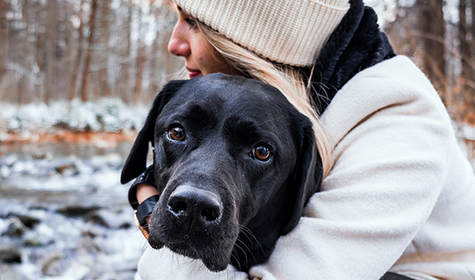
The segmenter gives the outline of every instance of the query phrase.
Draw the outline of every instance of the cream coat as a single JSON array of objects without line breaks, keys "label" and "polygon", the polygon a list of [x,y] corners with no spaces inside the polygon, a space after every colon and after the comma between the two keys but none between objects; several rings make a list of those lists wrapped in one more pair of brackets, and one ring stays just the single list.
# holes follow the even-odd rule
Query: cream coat
[{"label": "cream coat", "polygon": [[[293,231],[279,239],[276,248],[268,262],[251,269],[249,278],[268,280],[305,279],[343,280],[347,279],[376,280],[389,270],[417,279],[475,279],[475,178],[472,168],[460,150],[448,115],[439,97],[423,73],[407,57],[397,56],[358,73],[339,91],[321,117],[322,122],[328,132],[332,146],[335,165],[323,183],[322,191],[312,197],[298,225]],[[166,249],[158,251],[147,249],[139,263],[137,279],[249,279],[245,273],[235,271],[232,266],[219,274],[208,272],[201,263],[175,254]]]}]

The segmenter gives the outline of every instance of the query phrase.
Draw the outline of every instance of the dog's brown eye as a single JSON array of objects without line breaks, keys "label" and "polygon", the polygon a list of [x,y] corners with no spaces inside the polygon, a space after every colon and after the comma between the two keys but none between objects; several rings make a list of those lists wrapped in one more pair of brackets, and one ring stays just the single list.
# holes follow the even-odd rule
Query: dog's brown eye
[{"label": "dog's brown eye", "polygon": [[178,126],[174,127],[173,126],[170,130],[169,128],[168,134],[169,138],[173,140],[179,141],[183,141],[185,138],[185,134],[184,129]]},{"label": "dog's brown eye", "polygon": [[265,146],[258,146],[254,148],[252,152],[254,158],[255,158],[261,161],[266,161],[270,158],[272,154],[270,148],[269,148]]}]

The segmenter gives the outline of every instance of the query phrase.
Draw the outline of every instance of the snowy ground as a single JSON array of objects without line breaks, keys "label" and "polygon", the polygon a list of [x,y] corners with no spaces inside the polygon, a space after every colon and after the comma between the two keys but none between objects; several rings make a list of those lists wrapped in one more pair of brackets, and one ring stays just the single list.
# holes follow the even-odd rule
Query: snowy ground
[{"label": "snowy ground", "polygon": [[111,143],[107,145],[68,143],[51,144],[45,143],[23,143],[19,145],[2,145],[11,132],[28,136],[32,131],[37,133],[54,132],[56,126],[63,129],[118,132],[140,128],[149,108],[143,106],[127,106],[119,100],[103,99],[96,103],[66,102],[55,102],[49,106],[39,103],[19,107],[11,104],[0,104],[0,280],[35,279],[133,279],[139,257],[148,244],[135,225],[132,211],[127,201],[128,186],[119,184],[120,171],[132,143]]},{"label": "snowy ground", "polygon": [[457,137],[458,137],[459,143],[462,150],[467,157],[470,161],[475,171],[475,127],[473,127],[467,124],[457,124],[459,125],[454,125]]},{"label": "snowy ground", "polygon": [[120,185],[119,180],[120,170],[123,163],[123,156],[115,153],[85,159],[71,156],[45,154],[43,157],[13,154],[7,154],[0,158],[0,279],[72,279],[133,279],[139,257],[146,246],[146,242],[134,223],[132,211],[126,200],[128,187]]},{"label": "snowy ground", "polygon": [[76,99],[72,101],[56,101],[48,105],[41,103],[33,103],[21,106],[8,103],[0,103],[0,128],[13,132],[40,131],[51,130],[52,128],[59,127],[81,130],[118,132],[122,130],[139,129],[147,115],[150,106],[142,105],[126,105],[120,99],[105,98],[95,102],[87,102],[83,103]]}]

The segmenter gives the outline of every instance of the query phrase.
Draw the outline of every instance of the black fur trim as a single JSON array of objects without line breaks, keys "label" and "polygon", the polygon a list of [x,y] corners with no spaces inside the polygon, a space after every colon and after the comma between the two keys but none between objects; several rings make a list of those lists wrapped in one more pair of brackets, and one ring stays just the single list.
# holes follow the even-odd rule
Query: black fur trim
[{"label": "black fur trim", "polygon": [[318,114],[324,111],[335,95],[351,78],[359,72],[384,60],[395,56],[392,48],[385,34],[381,32],[377,23],[377,16],[373,9],[369,7],[365,7],[362,0],[350,0],[350,9],[330,37],[316,61],[313,70],[309,75],[314,94],[313,97]]}]

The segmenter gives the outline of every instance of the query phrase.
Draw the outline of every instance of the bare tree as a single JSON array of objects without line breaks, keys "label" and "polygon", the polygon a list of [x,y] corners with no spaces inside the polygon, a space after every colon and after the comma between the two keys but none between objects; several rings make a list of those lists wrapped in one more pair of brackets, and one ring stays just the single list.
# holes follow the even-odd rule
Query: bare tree
[{"label": "bare tree", "polygon": [[[46,28],[40,28],[46,26],[45,18],[40,16],[38,19],[38,26],[40,27],[36,37],[35,55],[36,65],[38,66],[39,72],[44,75],[46,67],[46,45],[47,47],[46,40],[47,42]],[[37,95],[38,99],[42,100],[46,100],[45,87],[44,85],[38,89]],[[48,13],[40,3],[37,9],[38,14],[44,13]],[[22,94],[21,92],[17,94]]]},{"label": "bare tree", "polygon": [[101,43],[104,55],[103,61],[99,75],[99,80],[100,84],[99,91],[100,96],[110,96],[111,92],[108,81],[108,63],[110,51],[109,45],[110,39],[110,28],[109,30],[111,12],[110,10],[111,0],[102,0],[101,3],[102,12],[101,15],[101,31],[102,29]]},{"label": "bare tree", "polygon": [[[161,42],[164,41],[160,34],[163,33],[163,29],[157,28],[155,35],[155,39],[152,44],[151,49],[150,57],[151,57],[149,66],[150,68],[149,74],[150,86],[150,91],[152,96],[154,96],[158,90],[160,82],[157,76],[158,70],[163,67],[162,62],[158,55],[161,50]],[[160,23],[160,7],[154,3],[154,0],[150,0],[149,4],[151,8],[151,13],[154,17],[154,24],[158,26]]]},{"label": "bare tree", "polygon": [[[472,74],[473,75],[474,71],[473,67],[472,46],[473,42],[471,36],[473,33],[473,27],[469,22],[467,15],[468,8],[473,8],[473,2],[468,0],[460,0],[458,9],[459,11],[459,21],[458,28],[460,44],[461,64],[460,85],[459,101],[460,103],[458,107],[460,112],[460,117],[475,114],[474,106],[475,104],[475,87]],[[469,16],[470,18],[473,14],[473,11]]]},{"label": "bare tree", "polygon": [[76,97],[76,85],[78,80],[78,76],[80,72],[81,61],[83,56],[83,50],[85,49],[84,38],[84,23],[82,15],[82,7],[85,0],[81,0],[80,9],[78,19],[79,19],[78,38],[77,40],[78,44],[77,53],[70,59],[74,60],[71,75],[71,82],[70,80],[68,99],[71,100]]},{"label": "bare tree", "polygon": [[85,60],[85,64],[83,72],[83,77],[82,79],[80,95],[83,102],[88,101],[89,98],[88,93],[88,85],[90,74],[90,70],[91,62],[93,51],[92,46],[94,39],[94,33],[96,28],[95,24],[96,14],[98,7],[98,0],[92,0],[91,5],[91,13],[89,19],[89,28],[88,47]]},{"label": "bare tree", "polygon": [[[138,48],[136,58],[135,84],[133,92],[134,98],[134,103],[139,103],[142,91],[143,76],[147,54],[147,48],[143,40],[143,36],[139,36],[138,43]],[[138,11],[138,17],[140,22],[139,27],[139,32],[142,32],[143,24],[142,18],[143,14],[141,7],[136,7]]]},{"label": "bare tree", "polygon": [[467,0],[469,6],[469,10],[471,10],[471,25],[469,26],[470,42],[471,47],[470,50],[470,66],[471,68],[469,82],[471,99],[470,97],[470,118],[464,120],[468,123],[473,126],[475,126],[475,0]]},{"label": "bare tree", "polygon": [[418,46],[424,51],[419,52],[420,58],[420,65],[426,74],[439,92],[443,93],[447,90],[445,88],[446,82],[445,77],[445,69],[446,65],[445,58],[445,21],[443,15],[443,0],[416,0],[414,7],[417,13],[418,24],[416,26],[419,39]]},{"label": "bare tree", "polygon": [[[93,97],[109,96],[122,98],[125,102],[148,102],[152,97],[151,91],[156,92],[164,81],[155,77],[162,77],[166,70],[170,54],[162,46],[170,33],[175,14],[162,11],[170,8],[160,0],[149,3],[153,6],[148,13],[142,2],[130,0],[58,0],[38,1],[22,0],[16,1],[0,0],[0,83],[0,98],[5,101],[23,103],[34,101],[49,101],[65,98],[72,99],[79,96],[82,100],[89,100]],[[155,36],[156,42],[149,44],[143,40]],[[152,25],[149,19],[154,16],[162,18]],[[136,30],[142,20],[144,28],[140,31]],[[140,8],[144,9],[141,17],[137,12]],[[142,89],[142,84],[150,86]],[[153,54],[149,53],[153,47]]]},{"label": "bare tree", "polygon": [[55,91],[55,73],[56,51],[57,36],[56,32],[57,22],[57,4],[56,0],[48,0],[47,3],[47,16],[46,31],[45,50],[46,80],[45,84],[46,88],[45,95],[45,102],[48,103],[51,101]]},{"label": "bare tree", "polygon": [[124,33],[121,34],[123,39],[125,39],[125,47],[123,47],[123,52],[120,54],[123,58],[120,69],[120,80],[119,80],[121,92],[121,96],[124,101],[129,102],[130,100],[129,74],[130,70],[131,54],[131,36],[132,14],[132,9],[131,4],[132,0],[125,0],[125,4],[127,8],[127,16],[125,20],[124,25],[125,25],[123,29]]},{"label": "bare tree", "polygon": [[6,64],[7,44],[8,24],[6,16],[7,10],[7,4],[5,0],[0,0],[0,39],[1,37],[0,44],[0,86],[1,84],[1,80],[3,76],[6,72]]},{"label": "bare tree", "polygon": [[[67,34],[65,40],[65,44],[67,49],[65,56],[66,61],[65,65],[66,69],[66,76],[67,82],[65,86],[65,94],[67,94],[68,100],[73,100],[74,96],[75,79],[73,77],[75,70],[74,64],[75,58],[73,54],[74,50],[73,46],[78,44],[74,44],[75,40],[74,35],[74,26],[71,20],[68,19],[66,22],[66,28]],[[73,5],[69,5],[70,19],[74,16],[74,10]],[[73,90],[71,93],[71,88]]]}]

